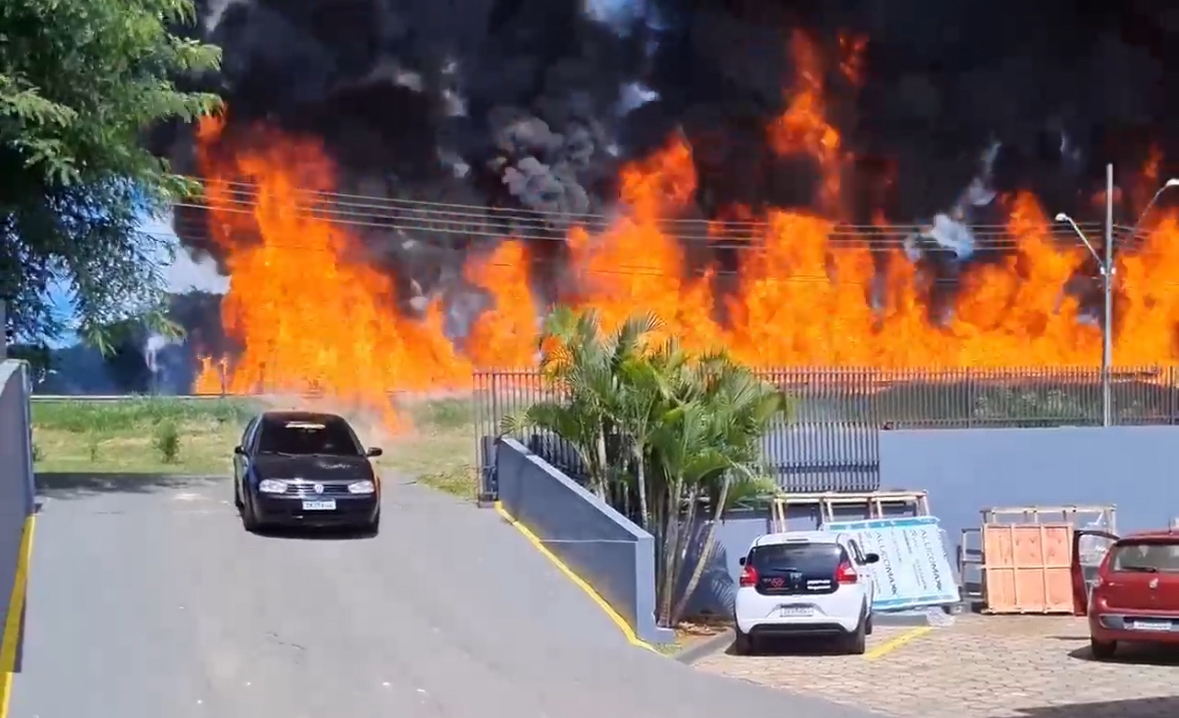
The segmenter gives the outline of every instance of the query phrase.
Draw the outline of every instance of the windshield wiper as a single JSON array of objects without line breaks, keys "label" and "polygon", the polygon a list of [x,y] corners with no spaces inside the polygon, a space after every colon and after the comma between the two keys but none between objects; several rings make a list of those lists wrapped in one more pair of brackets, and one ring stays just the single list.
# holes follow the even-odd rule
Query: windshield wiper
[{"label": "windshield wiper", "polygon": [[1158,573],[1159,571],[1158,567],[1148,566],[1123,566],[1120,570],[1131,572],[1135,572]]}]

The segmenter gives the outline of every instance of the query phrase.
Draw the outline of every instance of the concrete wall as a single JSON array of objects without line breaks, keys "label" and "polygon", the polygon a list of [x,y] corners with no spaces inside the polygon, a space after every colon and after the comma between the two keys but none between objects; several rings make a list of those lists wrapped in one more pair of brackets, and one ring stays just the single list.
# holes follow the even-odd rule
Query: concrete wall
[{"label": "concrete wall", "polygon": [[7,615],[12,591],[25,519],[33,510],[34,497],[32,471],[31,439],[29,419],[29,391],[27,370],[23,362],[5,361],[0,364],[0,644],[3,638],[4,619]]},{"label": "concrete wall", "polygon": [[[1118,531],[1167,527],[1179,514],[1179,426],[1093,427],[895,430],[878,432],[881,490],[928,490],[932,513],[941,520],[952,560],[964,529],[979,526],[983,508],[1031,505],[1115,505]],[[755,537],[770,530],[768,512],[733,511],[717,527],[714,538],[717,546],[690,604],[690,612],[729,613],[739,567],[738,562]],[[593,512],[538,480],[507,479],[501,462],[498,472],[502,499],[508,482],[512,483],[513,502],[537,513],[526,525],[548,525],[552,537],[603,537],[629,535],[602,517],[595,498]],[[600,538],[566,550],[579,552],[582,564],[598,566],[586,575],[607,576],[624,590],[629,568],[614,570],[611,561],[633,561],[628,557],[613,558],[619,549]],[[697,537],[685,568],[685,578],[703,551],[708,522],[702,519],[694,529]],[[788,516],[789,528],[808,529],[818,527],[818,516],[802,508]],[[829,486],[788,486],[793,490],[837,488]],[[571,506],[588,516],[570,517]],[[545,492],[539,499],[524,492]]]},{"label": "concrete wall", "polygon": [[513,439],[505,438],[499,443],[495,455],[499,499],[510,514],[533,532],[545,546],[592,586],[631,626],[642,640],[654,643],[666,643],[674,640],[674,633],[655,625],[655,549],[653,537]]},{"label": "concrete wall", "polygon": [[1179,515],[1179,427],[1162,426],[1124,427],[1069,427],[1034,429],[894,430],[879,432],[881,486],[886,489],[915,488],[929,490],[932,513],[939,517],[956,546],[962,528],[979,526],[982,508],[1029,505],[1114,504],[1119,531],[1167,527],[1172,518]]}]

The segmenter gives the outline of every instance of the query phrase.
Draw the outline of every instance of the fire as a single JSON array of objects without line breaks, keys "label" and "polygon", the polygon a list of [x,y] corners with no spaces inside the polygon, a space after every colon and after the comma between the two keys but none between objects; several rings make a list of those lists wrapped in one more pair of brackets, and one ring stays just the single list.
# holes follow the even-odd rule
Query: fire
[{"label": "fire", "polygon": [[[249,150],[238,152],[228,161],[203,148],[200,157],[206,176],[227,179],[248,178],[256,184],[252,212],[235,211],[234,185],[211,181],[206,188],[208,203],[215,208],[209,226],[213,239],[228,248],[232,285],[222,304],[224,331],[242,341],[244,349],[224,381],[229,393],[321,393],[377,411],[387,407],[390,389],[425,390],[471,372],[471,364],[457,353],[442,331],[442,307],[432,303],[422,321],[409,320],[396,310],[391,277],[355,258],[360,250],[355,237],[338,224],[311,215],[307,193],[331,191],[335,186],[332,166],[316,143],[260,133]],[[220,130],[217,118],[207,118],[199,129],[202,140],[215,139]],[[221,383],[221,376],[209,377],[214,365],[209,362],[197,382],[198,389]],[[257,240],[240,242],[243,235]]]},{"label": "fire", "polygon": [[[1055,240],[1046,212],[1029,193],[1002,198],[1015,248],[1001,260],[964,267],[950,299],[931,301],[931,278],[903,254],[830,237],[840,210],[841,174],[851,156],[827,117],[826,78],[821,49],[800,33],[790,41],[796,71],[783,114],[766,128],[768,144],[776,154],[812,157],[821,175],[816,213],[770,211],[740,254],[735,278],[720,292],[716,265],[695,255],[667,224],[693,202],[697,180],[688,139],[676,133],[659,151],[621,170],[621,211],[603,232],[574,227],[567,239],[571,274],[563,279],[560,301],[597,310],[608,329],[639,309],[655,312],[688,349],[728,348],[736,357],[759,366],[805,365],[894,367],[943,366],[1096,365],[1102,355],[1099,325],[1086,315],[1070,283],[1097,287],[1085,249]],[[223,306],[225,330],[244,348],[229,364],[205,358],[196,386],[198,392],[322,392],[372,408],[388,407],[387,392],[464,387],[475,366],[527,366],[535,362],[542,300],[531,289],[529,246],[511,237],[471,256],[464,270],[464,281],[483,290],[488,305],[457,340],[448,335],[442,298],[433,299],[419,319],[398,310],[390,272],[372,267],[360,238],[346,227],[314,216],[310,192],[331,193],[337,185],[331,163],[316,141],[261,130],[229,158],[216,152],[222,126],[213,118],[200,126],[200,162],[207,178],[213,237],[228,250],[232,284]],[[1172,363],[1179,352],[1179,218],[1164,215],[1141,246],[1121,254],[1117,269],[1115,359],[1122,365]],[[838,46],[838,74],[855,86],[861,78],[865,40],[844,36]],[[257,194],[243,210],[233,190],[233,181],[254,182]],[[729,216],[753,220],[747,208],[734,207]],[[1157,179],[1158,156],[1150,160]]]}]

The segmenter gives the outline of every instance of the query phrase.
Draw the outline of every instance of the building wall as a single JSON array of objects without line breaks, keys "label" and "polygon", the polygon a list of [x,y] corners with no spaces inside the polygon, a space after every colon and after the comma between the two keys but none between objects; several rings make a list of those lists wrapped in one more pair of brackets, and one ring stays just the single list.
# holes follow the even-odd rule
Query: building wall
[{"label": "building wall", "polygon": [[[1050,428],[890,430],[879,432],[880,486],[882,490],[928,490],[932,515],[939,517],[953,561],[964,528],[977,528],[981,522],[981,510],[993,507],[1075,505],[1114,505],[1119,532],[1166,527],[1179,515],[1179,427],[1148,426],[1144,427],[1072,427]],[[753,512],[734,512],[719,526],[715,537],[718,545],[691,605],[694,609],[722,613],[731,611],[733,590],[740,568],[737,561],[757,535],[769,530],[768,514]],[[801,513],[793,515],[789,528],[814,528],[819,524],[817,516]]]},{"label": "building wall", "polygon": [[929,491],[932,510],[956,542],[962,528],[979,526],[981,509],[992,507],[1075,504],[1116,505],[1117,527],[1123,531],[1167,527],[1172,518],[1179,515],[1179,426],[1070,427],[1027,429],[899,430],[879,432],[881,486],[886,489],[919,488]]},{"label": "building wall", "polygon": [[[927,490],[933,514],[941,520],[952,561],[965,528],[979,527],[983,508],[1040,505],[1115,505],[1119,531],[1165,527],[1179,515],[1179,426],[1094,427],[892,430],[878,431],[879,487],[884,490]],[[526,506],[533,524],[546,526],[550,536],[593,540],[565,550],[582,554],[576,557],[592,576],[601,576],[605,590],[624,595],[630,591],[630,551],[610,542],[630,535],[583,501],[570,502],[565,488],[555,497],[553,484],[515,479],[513,504]],[[717,527],[713,539],[717,543],[690,604],[692,612],[730,613],[735,583],[740,571],[738,561],[755,538],[770,529],[768,512],[747,510],[731,512]],[[700,519],[694,529],[696,537],[683,577],[685,581],[703,550],[710,521]],[[820,525],[817,514],[799,509],[787,517],[790,528],[809,529]],[[823,485],[784,483],[786,491],[846,490],[852,487],[829,478]],[[504,470],[498,472],[504,499]]]}]

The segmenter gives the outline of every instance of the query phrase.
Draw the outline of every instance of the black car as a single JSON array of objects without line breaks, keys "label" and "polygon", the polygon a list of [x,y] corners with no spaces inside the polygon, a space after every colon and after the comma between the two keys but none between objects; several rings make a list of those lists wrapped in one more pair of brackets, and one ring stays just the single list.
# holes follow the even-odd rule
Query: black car
[{"label": "black car", "polygon": [[245,428],[240,445],[234,448],[234,498],[245,528],[250,531],[276,525],[336,525],[360,528],[373,533],[379,530],[381,484],[369,458],[382,455],[379,448],[364,448],[349,423],[343,418],[334,414],[290,411],[271,411],[254,417]]}]

